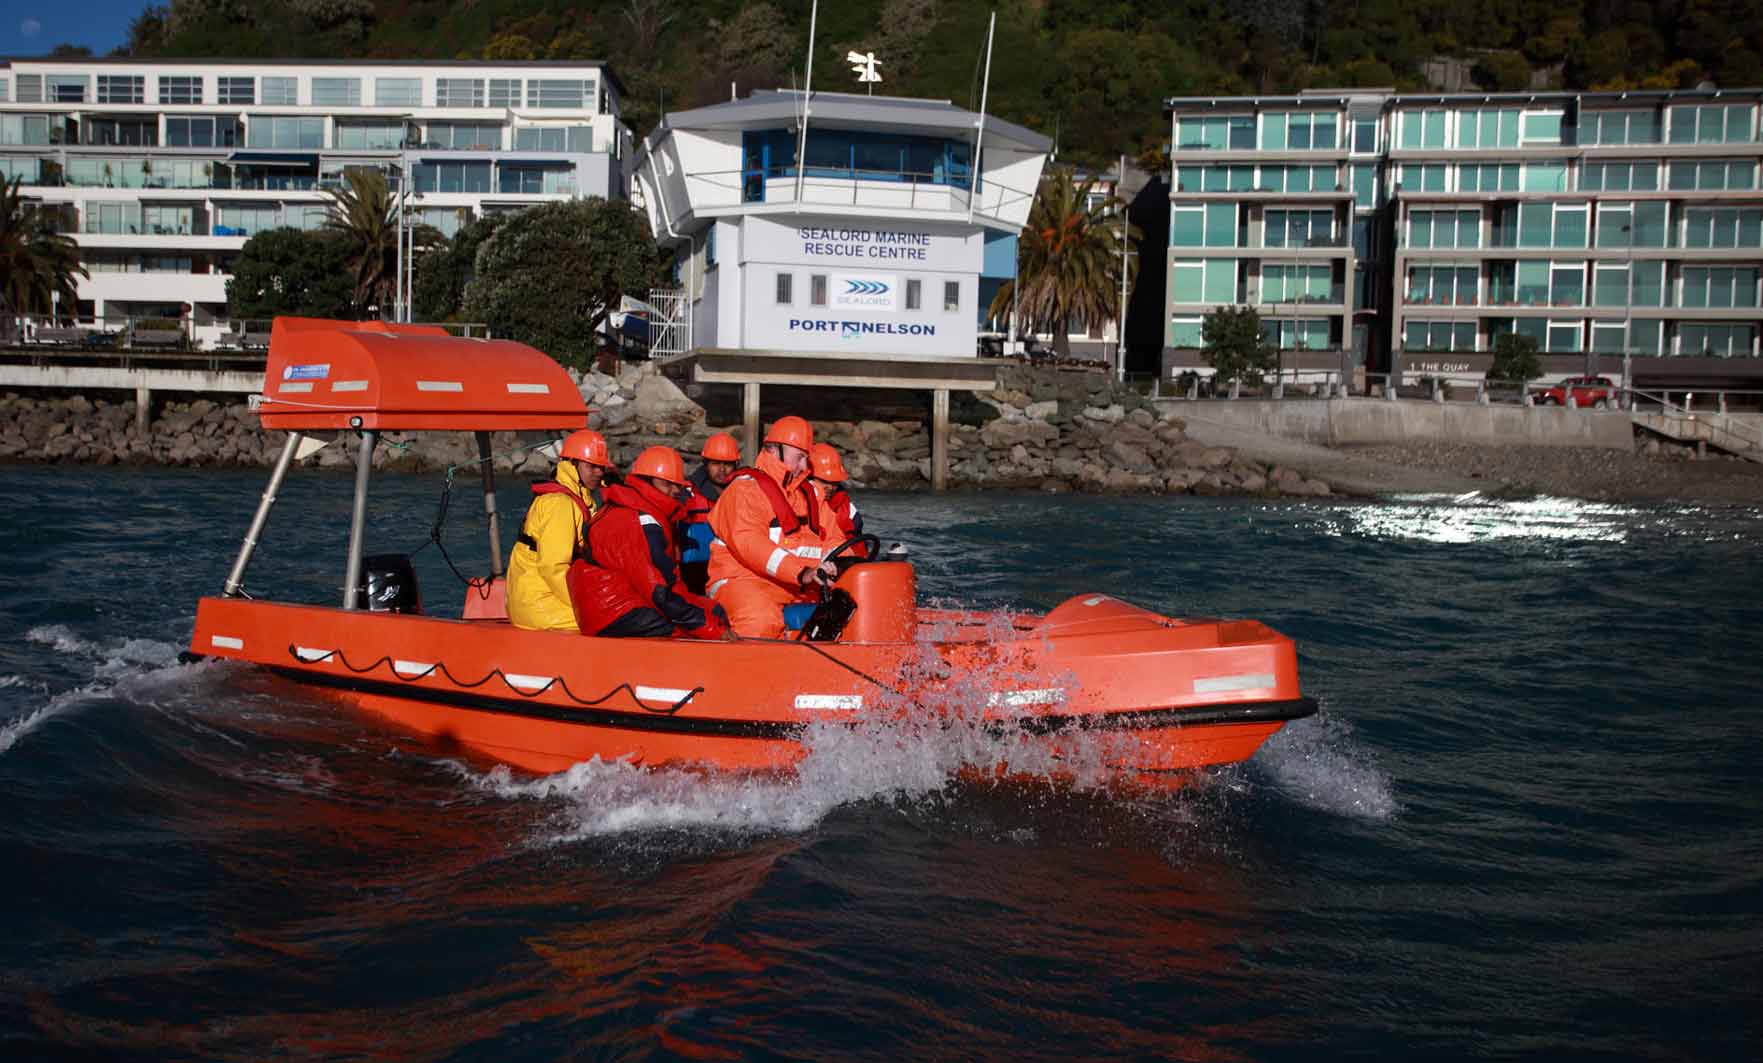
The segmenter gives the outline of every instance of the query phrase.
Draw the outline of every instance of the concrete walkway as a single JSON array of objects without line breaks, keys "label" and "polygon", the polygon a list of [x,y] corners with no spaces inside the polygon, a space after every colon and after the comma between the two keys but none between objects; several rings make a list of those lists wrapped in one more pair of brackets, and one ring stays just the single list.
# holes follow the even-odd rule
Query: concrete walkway
[{"label": "concrete walkway", "polygon": [[1488,489],[1488,482],[1439,470],[1406,467],[1359,456],[1351,452],[1206,420],[1204,404],[1195,403],[1192,410],[1183,410],[1188,437],[1204,444],[1234,448],[1244,456],[1264,464],[1287,466],[1309,478],[1318,478],[1328,483],[1337,493],[1367,497],[1401,494],[1463,493]]}]

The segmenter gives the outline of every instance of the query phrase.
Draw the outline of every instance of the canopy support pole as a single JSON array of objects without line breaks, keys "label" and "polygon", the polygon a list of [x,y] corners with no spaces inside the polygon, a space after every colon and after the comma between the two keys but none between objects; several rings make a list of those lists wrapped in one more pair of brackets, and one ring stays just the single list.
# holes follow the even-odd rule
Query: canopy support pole
[{"label": "canopy support pole", "polygon": [[277,460],[236,558],[223,587],[223,597],[233,597],[238,595],[242,587],[246,568],[263,531],[285,475],[291,465],[302,437],[300,432],[289,432],[283,449]]},{"label": "canopy support pole", "polygon": [[743,439],[742,452],[745,465],[751,466],[756,462],[760,444],[760,384],[754,380],[743,383]]},{"label": "canopy support pole", "polygon": [[343,609],[350,610],[356,609],[357,589],[362,577],[363,549],[368,489],[373,452],[379,432],[369,429],[362,432],[356,472],[348,551],[343,592]]},{"label": "canopy support pole", "polygon": [[480,459],[480,466],[484,495],[484,505],[488,527],[491,579],[504,575],[500,550],[499,521],[495,492],[495,480],[491,448],[491,436],[486,430],[475,433]]},{"label": "canopy support pole", "polygon": [[937,388],[932,391],[932,434],[931,477],[933,493],[947,490],[949,413],[950,391],[946,388]]}]

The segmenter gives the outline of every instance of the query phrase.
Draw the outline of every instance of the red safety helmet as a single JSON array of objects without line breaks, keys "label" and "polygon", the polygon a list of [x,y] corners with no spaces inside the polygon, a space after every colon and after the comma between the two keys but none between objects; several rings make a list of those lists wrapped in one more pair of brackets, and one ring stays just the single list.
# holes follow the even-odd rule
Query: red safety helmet
[{"label": "red safety helmet", "polygon": [[813,435],[811,427],[803,418],[791,415],[783,417],[774,422],[763,439],[765,444],[783,444],[807,451],[813,447]]},{"label": "red safety helmet", "polygon": [[586,429],[575,431],[564,439],[559,454],[560,459],[573,459],[606,468],[615,468],[610,458],[607,442],[599,432]]},{"label": "red safety helmet", "polygon": [[738,463],[741,459],[740,447],[736,440],[728,433],[716,433],[707,439],[700,454],[706,460]]},{"label": "red safety helmet", "polygon": [[649,477],[682,486],[688,486],[681,457],[674,448],[663,446],[651,446],[640,453],[630,466],[628,475]]},{"label": "red safety helmet", "polygon": [[817,443],[810,448],[810,459],[813,477],[828,482],[842,482],[848,479],[848,475],[843,465],[838,451],[829,444]]}]

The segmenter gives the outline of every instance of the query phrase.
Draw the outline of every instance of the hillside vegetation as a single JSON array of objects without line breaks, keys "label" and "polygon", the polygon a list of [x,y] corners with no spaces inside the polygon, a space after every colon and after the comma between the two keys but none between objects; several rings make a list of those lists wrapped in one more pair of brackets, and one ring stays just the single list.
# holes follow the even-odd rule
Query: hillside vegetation
[{"label": "hillside vegetation", "polygon": [[[1169,136],[1160,101],[1167,95],[1284,92],[1323,86],[1420,87],[1422,61],[1441,55],[1469,58],[1483,88],[1527,89],[1539,70],[1566,88],[1676,88],[1711,80],[1725,86],[1763,84],[1763,2],[1745,0],[1336,0],[1031,0],[1000,4],[989,110],[1057,138],[1063,158],[1101,164],[1123,150],[1151,160]],[[672,110],[727,99],[732,81],[743,91],[800,81],[810,19],[808,0],[321,0],[174,0],[135,19],[124,52],[140,56],[417,58],[440,59],[606,59],[626,86],[625,115],[642,134],[663,105]],[[977,0],[831,0],[820,7],[815,69],[817,89],[859,89],[843,58],[848,50],[874,51],[882,61],[883,92],[938,97],[977,107],[988,5]]]}]

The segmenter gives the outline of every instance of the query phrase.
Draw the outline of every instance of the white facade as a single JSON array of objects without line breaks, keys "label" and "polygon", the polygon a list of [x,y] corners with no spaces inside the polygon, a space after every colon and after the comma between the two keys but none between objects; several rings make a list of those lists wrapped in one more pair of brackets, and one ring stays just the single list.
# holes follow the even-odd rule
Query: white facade
[{"label": "white facade", "polygon": [[619,118],[618,84],[602,62],[448,63],[85,59],[16,60],[0,65],[0,173],[25,180],[27,198],[59,209],[92,277],[78,282],[82,316],[181,316],[186,312],[199,339],[224,315],[229,263],[251,235],[274,227],[317,228],[325,216],[325,193],[349,167],[411,174],[422,220],[449,234],[480,215],[574,197],[624,195],[622,160],[629,156],[632,135]]},{"label": "white facade", "polygon": [[994,119],[982,117],[940,101],[818,93],[807,103],[807,137],[801,135],[802,94],[778,91],[669,116],[632,157],[633,196],[645,207],[657,236],[681,246],[680,279],[691,307],[689,345],[696,348],[885,355],[972,355],[982,313],[979,292],[987,232],[1015,234],[1025,222],[1050,144],[1035,133]]}]

